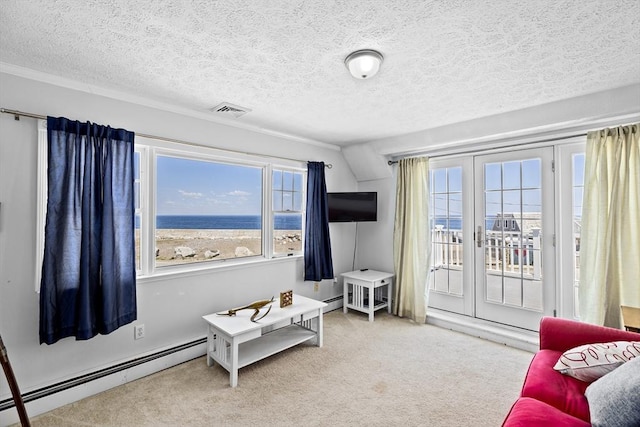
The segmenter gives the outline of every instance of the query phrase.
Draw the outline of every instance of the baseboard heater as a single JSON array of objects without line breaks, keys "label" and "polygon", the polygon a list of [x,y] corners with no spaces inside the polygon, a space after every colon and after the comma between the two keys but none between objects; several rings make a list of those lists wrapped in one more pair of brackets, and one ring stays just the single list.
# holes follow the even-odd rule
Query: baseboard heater
[{"label": "baseboard heater", "polygon": [[343,295],[340,295],[338,296],[323,300],[323,302],[327,303],[328,305],[325,310],[324,313],[336,310],[342,308],[343,300]]},{"label": "baseboard heater", "polygon": [[[35,390],[22,394],[25,403],[49,396],[62,391],[129,369],[134,367],[199,345],[206,344],[206,337],[177,346],[144,356],[114,365],[103,369],[60,382]],[[0,412],[15,406],[13,399],[11,398],[0,401]]]}]

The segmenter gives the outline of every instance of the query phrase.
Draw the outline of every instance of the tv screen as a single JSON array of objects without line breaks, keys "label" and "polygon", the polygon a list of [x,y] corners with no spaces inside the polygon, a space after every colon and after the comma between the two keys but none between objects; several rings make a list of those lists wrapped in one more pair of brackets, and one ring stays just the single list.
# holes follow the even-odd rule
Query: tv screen
[{"label": "tv screen", "polygon": [[328,194],[329,222],[352,222],[377,221],[377,192],[335,192]]}]

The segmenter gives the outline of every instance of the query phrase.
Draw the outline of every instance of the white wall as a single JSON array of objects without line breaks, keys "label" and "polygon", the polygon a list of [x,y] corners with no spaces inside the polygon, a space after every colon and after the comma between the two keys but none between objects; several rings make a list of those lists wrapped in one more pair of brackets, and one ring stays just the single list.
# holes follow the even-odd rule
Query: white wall
[{"label": "white wall", "polygon": [[[195,273],[186,277],[170,277],[145,281],[138,284],[138,323],[145,323],[146,335],[142,340],[133,341],[133,326],[128,325],[108,335],[81,342],[68,338],[50,346],[38,344],[38,294],[34,291],[36,190],[36,119],[25,118],[17,121],[9,114],[0,115],[0,330],[22,393],[161,349],[185,343],[205,336],[206,330],[201,316],[255,300],[269,297],[287,289],[316,299],[323,300],[342,294],[342,287],[329,280],[321,283],[316,293],[312,282],[302,282],[303,267],[302,258],[289,258],[236,268]],[[305,144],[96,95],[6,74],[0,74],[0,107],[121,127],[133,131],[248,152],[312,160],[321,160],[334,165],[326,174],[328,191],[350,191],[356,188],[355,179],[339,150],[321,146]],[[331,235],[336,276],[351,269],[354,240],[354,232],[331,225]],[[4,376],[0,376],[0,401],[11,397]]]},{"label": "white wall", "polygon": [[392,177],[383,179],[359,182],[358,191],[374,191],[378,193],[378,217],[376,222],[364,222],[358,224],[357,255],[357,269],[366,268],[387,272],[394,272],[393,257],[393,233],[395,210],[395,172]]}]

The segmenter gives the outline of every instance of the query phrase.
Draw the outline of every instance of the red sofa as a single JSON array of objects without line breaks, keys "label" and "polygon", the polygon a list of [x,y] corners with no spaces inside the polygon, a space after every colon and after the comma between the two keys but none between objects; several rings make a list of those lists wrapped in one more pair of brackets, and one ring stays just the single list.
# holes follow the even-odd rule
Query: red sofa
[{"label": "red sofa", "polygon": [[535,355],[529,367],[520,396],[511,409],[503,423],[503,427],[528,426],[590,426],[589,405],[584,393],[589,384],[558,372],[552,369],[564,351],[586,344],[619,341],[640,341],[640,334],[616,329],[598,326],[561,318],[545,317],[541,322],[539,334],[540,338],[540,349]]}]

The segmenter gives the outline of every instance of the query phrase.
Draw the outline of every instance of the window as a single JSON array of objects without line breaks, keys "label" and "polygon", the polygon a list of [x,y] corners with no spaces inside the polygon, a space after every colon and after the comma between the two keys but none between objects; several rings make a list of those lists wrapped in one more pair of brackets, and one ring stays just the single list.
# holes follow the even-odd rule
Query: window
[{"label": "window", "polygon": [[155,266],[160,267],[173,265],[262,255],[262,221],[263,167],[249,166],[202,159],[196,159],[163,154],[156,156],[155,238]]},{"label": "window", "polygon": [[295,164],[276,167],[260,158],[242,154],[226,154],[222,158],[215,150],[140,137],[136,137],[135,170],[136,224],[136,263],[139,277],[148,277],[160,274],[183,272],[286,256],[302,254],[304,206],[305,170]]},{"label": "window", "polygon": [[274,169],[272,175],[273,246],[272,251],[275,256],[290,255],[302,252],[302,240],[303,236],[302,221],[304,213],[303,210],[303,173],[300,171],[295,171],[278,169]]}]

